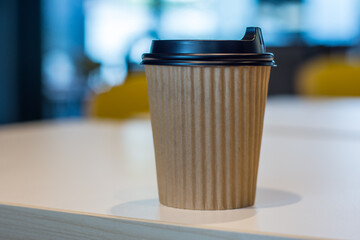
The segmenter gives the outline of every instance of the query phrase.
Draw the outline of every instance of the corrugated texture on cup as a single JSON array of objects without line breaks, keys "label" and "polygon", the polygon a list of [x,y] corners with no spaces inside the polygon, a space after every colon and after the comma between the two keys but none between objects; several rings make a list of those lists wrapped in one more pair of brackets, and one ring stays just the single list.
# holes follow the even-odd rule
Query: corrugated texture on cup
[{"label": "corrugated texture on cup", "polygon": [[275,66],[274,57],[272,53],[268,53],[265,51],[265,47],[261,31],[261,29],[256,27],[248,27],[242,40],[153,40],[150,53],[143,54],[142,59],[143,59],[142,64],[149,65],[203,65],[207,65],[254,66]]},{"label": "corrugated texture on cup", "polygon": [[167,206],[186,209],[209,210],[215,210],[239,208],[254,205],[264,115],[269,77],[271,67],[267,66],[154,66],[150,65],[145,67],[148,83],[149,99],[154,142],[160,203]]}]

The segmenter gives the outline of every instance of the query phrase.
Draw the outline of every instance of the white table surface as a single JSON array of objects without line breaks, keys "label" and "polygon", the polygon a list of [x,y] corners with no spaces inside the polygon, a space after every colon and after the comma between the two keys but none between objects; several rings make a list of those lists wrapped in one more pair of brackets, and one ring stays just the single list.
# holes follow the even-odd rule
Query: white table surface
[{"label": "white table surface", "polygon": [[259,172],[257,196],[255,206],[242,209],[222,211],[198,211],[174,209],[160,205],[158,201],[153,147],[150,121],[145,118],[122,122],[103,120],[72,120],[9,125],[0,127],[0,239],[144,239],[263,239],[283,237],[288,238],[360,239],[360,100],[354,99],[330,100],[310,100],[286,98],[270,98],[267,106]]}]

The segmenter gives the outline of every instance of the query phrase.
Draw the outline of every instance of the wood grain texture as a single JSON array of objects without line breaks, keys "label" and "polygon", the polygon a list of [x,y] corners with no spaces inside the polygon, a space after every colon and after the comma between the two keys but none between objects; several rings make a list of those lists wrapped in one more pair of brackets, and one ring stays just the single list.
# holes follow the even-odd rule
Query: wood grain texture
[{"label": "wood grain texture", "polygon": [[216,210],[246,207],[254,204],[261,141],[270,67],[259,66],[203,67],[175,66],[146,66],[150,106],[155,152],[160,202],[165,205],[178,208],[206,210]]},{"label": "wood grain texture", "polygon": [[194,228],[182,225],[170,224],[165,225],[160,222],[152,222],[143,220],[122,218],[97,214],[89,214],[77,212],[67,212],[51,209],[26,207],[19,205],[15,205],[5,204],[0,202],[0,240],[17,240],[21,239],[34,240],[61,240],[65,239],[78,240],[105,240],[122,239],[126,240],[137,239],[154,239],[163,240],[172,239],[176,240],[187,239],[200,239],[205,240],[226,239],[230,240],[241,239],[253,240],[268,239],[297,239],[300,237],[293,237],[278,235],[267,236],[255,233],[233,232],[211,229],[202,228],[198,226]]}]

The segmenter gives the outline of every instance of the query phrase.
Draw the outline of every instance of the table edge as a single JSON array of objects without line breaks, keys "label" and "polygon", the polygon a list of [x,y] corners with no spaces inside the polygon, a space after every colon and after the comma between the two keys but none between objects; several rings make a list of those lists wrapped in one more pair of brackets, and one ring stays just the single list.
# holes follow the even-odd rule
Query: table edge
[{"label": "table edge", "polygon": [[64,235],[73,239],[89,239],[89,237],[100,239],[111,239],[121,237],[125,239],[169,239],[170,235],[172,239],[240,239],[245,238],[250,240],[273,239],[326,239],[322,238],[305,236],[258,232],[254,231],[235,231],[224,228],[215,227],[210,230],[208,227],[196,225],[185,225],[152,220],[139,219],[99,214],[56,209],[4,202],[0,202],[0,239],[14,239],[35,238],[40,240],[51,239],[63,239]]}]

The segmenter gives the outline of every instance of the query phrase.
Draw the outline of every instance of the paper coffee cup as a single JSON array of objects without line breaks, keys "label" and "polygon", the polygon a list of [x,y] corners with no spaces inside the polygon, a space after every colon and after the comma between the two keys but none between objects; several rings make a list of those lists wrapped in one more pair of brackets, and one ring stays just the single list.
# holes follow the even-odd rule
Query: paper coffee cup
[{"label": "paper coffee cup", "polygon": [[[256,185],[264,115],[270,70],[274,63],[272,54],[263,52],[250,53],[247,49],[256,49],[250,44],[258,44],[257,49],[264,50],[260,29],[256,28],[248,28],[245,37],[253,40],[225,41],[194,41],[196,46],[192,46],[188,49],[175,47],[180,53],[175,53],[172,44],[178,44],[185,41],[159,41],[153,45],[152,52],[143,56],[148,84],[149,100],[155,152],[158,186],[160,203],[167,206],[186,209],[215,210],[239,208],[253,205],[255,200]],[[215,49],[207,46],[219,43],[224,45]],[[238,48],[238,52],[225,52],[226,48],[234,51]],[[198,53],[200,48],[202,59]],[[189,39],[185,45],[189,46]],[[195,59],[190,58],[195,54]]]}]

